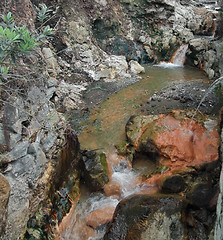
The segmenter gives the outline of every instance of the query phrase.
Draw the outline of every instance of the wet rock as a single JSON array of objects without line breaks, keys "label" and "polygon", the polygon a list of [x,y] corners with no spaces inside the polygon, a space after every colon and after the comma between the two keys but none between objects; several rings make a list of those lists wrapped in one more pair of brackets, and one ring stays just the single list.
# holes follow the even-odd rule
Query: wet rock
[{"label": "wet rock", "polygon": [[136,151],[149,153],[151,152],[155,152],[166,158],[163,163],[168,167],[193,166],[198,166],[206,162],[211,162],[218,159],[219,135],[215,128],[208,129],[203,125],[206,120],[201,118],[199,123],[190,119],[189,115],[185,114],[186,112],[175,111],[171,114],[165,115],[161,114],[158,119],[154,119],[154,115],[132,117],[127,124],[126,128],[128,140],[135,147]]},{"label": "wet rock", "polygon": [[204,208],[199,209],[197,208],[191,208],[193,209],[188,209],[186,215],[186,220],[188,227],[188,239],[192,240],[193,239],[197,239],[201,240],[202,239],[213,240],[213,231],[210,230],[213,228],[213,224],[215,220],[215,218],[211,212]]},{"label": "wet rock", "polygon": [[89,151],[91,152],[85,152],[83,153],[83,157],[84,169],[86,173],[86,179],[88,183],[93,189],[98,190],[102,189],[103,188],[105,184],[107,184],[109,180],[108,173],[108,168],[105,154],[103,153],[101,153],[99,154],[93,151]]},{"label": "wet rock", "polygon": [[174,240],[178,239],[180,240],[184,239],[185,230],[183,225],[181,221],[181,213],[184,208],[184,203],[183,199],[179,197],[172,196],[144,195],[135,195],[127,198],[121,201],[117,207],[111,224],[107,230],[107,232],[104,237],[105,240],[110,239],[118,239],[122,240],[127,239],[139,239],[137,240],[156,239],[163,240],[170,239]]},{"label": "wet rock", "polygon": [[1,174],[0,175],[0,238],[4,233],[5,229],[7,220],[8,210],[8,204],[10,192],[10,185],[6,178]]},{"label": "wet rock", "polygon": [[86,225],[87,225],[94,228],[94,229],[102,225],[109,223],[112,219],[115,209],[115,207],[112,207],[109,206],[98,209],[92,212],[86,216]]},{"label": "wet rock", "polygon": [[164,180],[165,179],[160,180],[162,181],[161,191],[164,193],[178,193],[184,190],[186,185],[184,180],[182,176],[178,175],[175,175],[168,177]]},{"label": "wet rock", "polygon": [[214,190],[212,185],[207,183],[198,183],[200,184],[196,184],[188,195],[187,197],[192,205],[199,207],[207,207],[209,204],[214,195]]},{"label": "wet rock", "polygon": [[144,67],[143,67],[137,62],[133,60],[132,59],[129,63],[130,67],[130,71],[135,74],[144,73],[145,71]]},{"label": "wet rock", "polygon": [[105,194],[107,197],[111,196],[118,197],[118,199],[121,195],[122,191],[121,186],[118,182],[112,182],[114,181],[110,182],[104,186],[104,190]]},{"label": "wet rock", "polygon": [[[216,219],[214,235],[215,236],[215,240],[219,239],[223,239],[223,205],[223,167],[222,167],[220,175],[219,186],[220,193],[219,193],[217,205],[216,210]],[[223,152],[223,131],[221,131],[221,149],[220,147],[221,155]],[[222,164],[222,160],[221,158],[221,162]]]}]

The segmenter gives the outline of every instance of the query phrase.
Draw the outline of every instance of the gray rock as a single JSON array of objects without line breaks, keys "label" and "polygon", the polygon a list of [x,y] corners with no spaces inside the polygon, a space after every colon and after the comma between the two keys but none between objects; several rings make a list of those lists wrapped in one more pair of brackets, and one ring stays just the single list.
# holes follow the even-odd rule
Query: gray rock
[{"label": "gray rock", "polygon": [[[220,185],[220,192],[218,198],[217,206],[216,211],[216,219],[214,235],[214,240],[218,240],[223,239],[223,166],[221,170],[219,185]],[[223,131],[221,131],[221,153],[223,153]],[[221,161],[222,163],[222,158]]]},{"label": "gray rock", "polygon": [[21,176],[19,175],[24,175],[32,173],[36,174],[35,171],[36,166],[35,165],[35,160],[34,156],[30,155],[27,155],[21,158],[13,164],[12,172],[15,176],[16,177]]},{"label": "gray rock", "polygon": [[17,143],[14,147],[10,152],[9,155],[9,159],[10,157],[11,161],[15,161],[23,157],[27,154],[27,151],[29,146],[29,142],[27,140],[25,141],[24,141]]},{"label": "gray rock", "polygon": [[19,238],[23,234],[24,234],[26,224],[29,218],[29,209],[30,205],[29,198],[29,189],[28,185],[26,181],[22,176],[18,176],[16,177],[12,172],[8,172],[5,176],[9,182],[11,187],[11,191],[9,200],[8,209],[8,218],[5,235],[2,240],[10,239],[15,240]]},{"label": "gray rock", "polygon": [[46,102],[46,96],[44,92],[39,89],[41,88],[36,87],[35,85],[28,93],[28,99],[31,103],[35,105],[40,104],[42,104]]},{"label": "gray rock", "polygon": [[53,72],[55,74],[59,73],[60,72],[60,68],[58,64],[57,60],[54,56],[54,54],[50,48],[44,48],[43,47],[42,52],[45,58],[46,64],[47,62],[48,72],[52,73],[50,72]]},{"label": "gray rock", "polygon": [[41,144],[44,150],[44,151],[48,152],[50,149],[51,148],[52,148],[55,143],[57,139],[57,134],[56,134],[53,132],[49,132],[44,136],[45,137],[41,139]]},{"label": "gray rock", "polygon": [[3,124],[1,122],[0,125],[0,143],[1,145],[5,145],[6,144],[4,132],[3,128]]},{"label": "gray rock", "polygon": [[201,51],[207,51],[209,46],[209,41],[207,39],[201,38],[195,38],[197,39],[193,39],[189,41],[189,48],[193,50],[192,51],[200,52]]},{"label": "gray rock", "polygon": [[48,88],[55,87],[58,85],[58,82],[56,78],[50,77],[47,81]]},{"label": "gray rock", "polygon": [[47,98],[50,99],[51,99],[56,91],[56,88],[54,87],[50,87],[47,91]]}]

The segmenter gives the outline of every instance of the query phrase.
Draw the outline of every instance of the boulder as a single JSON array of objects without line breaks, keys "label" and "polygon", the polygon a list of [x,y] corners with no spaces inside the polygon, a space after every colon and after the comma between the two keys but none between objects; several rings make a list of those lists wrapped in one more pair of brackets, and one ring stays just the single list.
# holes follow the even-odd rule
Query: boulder
[{"label": "boulder", "polygon": [[112,239],[117,239],[122,240],[126,239],[149,240],[147,239],[156,240],[154,239],[165,240],[167,239],[172,240],[183,240],[185,236],[184,235],[184,227],[181,221],[181,213],[184,208],[184,201],[181,197],[161,195],[133,195],[121,201],[116,208],[114,215],[113,220],[107,230],[107,232],[104,237],[105,240]]},{"label": "boulder", "polygon": [[111,221],[115,210],[115,207],[108,206],[100,209],[98,209],[90,213],[86,216],[86,225],[87,225],[95,229],[96,228],[102,225],[106,224]]},{"label": "boulder", "polygon": [[144,67],[141,66],[137,61],[131,60],[129,63],[130,67],[130,71],[135,74],[144,73],[145,71]]},{"label": "boulder", "polygon": [[208,119],[204,117],[200,116],[200,122],[190,119],[192,118],[183,111],[174,111],[170,114],[161,114],[157,116],[152,115],[144,116],[138,116],[130,118],[129,122],[127,123],[126,130],[127,137],[131,144],[135,147],[136,151],[148,153],[154,152],[159,154],[165,158],[160,163],[170,168],[192,166],[199,166],[204,163],[212,162],[218,159],[218,150],[220,137],[217,130],[217,121],[213,127],[209,128],[207,123]]},{"label": "boulder", "polygon": [[121,185],[117,182],[111,181],[113,182],[110,182],[104,186],[104,190],[105,194],[107,197],[112,196],[118,197],[118,198],[120,197],[122,192]]},{"label": "boulder", "polygon": [[99,65],[98,70],[95,75],[94,78],[96,80],[104,79],[107,82],[117,81],[117,78],[120,77],[130,77],[130,74],[127,73],[128,69],[128,65],[125,56],[118,56],[112,55],[107,58]]}]

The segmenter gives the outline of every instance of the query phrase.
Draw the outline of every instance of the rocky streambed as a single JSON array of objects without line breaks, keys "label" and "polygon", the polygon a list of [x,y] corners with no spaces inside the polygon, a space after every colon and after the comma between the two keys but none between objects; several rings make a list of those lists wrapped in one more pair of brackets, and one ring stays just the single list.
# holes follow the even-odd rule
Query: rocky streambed
[{"label": "rocky streambed", "polygon": [[[171,82],[167,68],[163,74],[159,73],[161,80],[157,81],[151,73],[147,73],[148,79],[140,80],[141,88],[137,88],[139,79],[138,74],[144,71],[140,64],[151,63],[156,64],[160,61],[170,61],[175,50],[184,43],[188,44],[186,63],[204,70],[210,79],[215,79],[222,75],[221,32],[221,23],[216,6],[205,1],[133,0],[97,0],[75,1],[44,0],[43,2],[54,9],[56,5],[60,7],[56,17],[48,23],[55,29],[55,35],[45,46],[38,50],[38,56],[31,56],[32,62],[29,67],[40,66],[27,86],[27,93],[23,97],[14,91],[2,109],[0,139],[2,156],[0,160],[1,178],[0,207],[1,211],[0,232],[1,239],[48,239],[56,237],[71,239],[103,239],[146,239],[150,236],[162,239],[161,234],[167,239],[209,239],[213,236],[213,230],[219,179],[219,124],[221,120],[217,121],[219,109],[219,100],[212,91],[202,103],[197,114],[193,111],[208,88],[208,84],[199,81],[185,82],[184,68],[174,70],[176,80],[181,82]],[[39,0],[28,0],[16,2],[9,0],[7,6],[0,1],[1,10],[12,11],[19,24],[26,24],[35,30],[35,18],[34,5],[38,6]],[[216,240],[220,240],[221,230],[221,194],[217,214]],[[189,79],[203,79],[203,75],[198,76],[192,67]],[[110,94],[119,90],[127,100],[115,98]],[[78,202],[82,202],[87,216],[77,211]],[[107,101],[94,110],[89,121],[90,109],[109,97]],[[136,82],[125,93],[121,89]],[[121,110],[110,110],[112,106],[122,106]],[[95,139],[95,134],[102,140],[99,146]],[[80,126],[80,121],[84,117],[87,122]],[[80,134],[86,124],[88,127],[84,134]],[[183,169],[176,165],[179,159]],[[119,124],[115,125],[118,119],[123,119]],[[81,149],[76,134],[79,134]],[[69,228],[77,223],[70,233]],[[147,80],[151,80],[151,85],[147,86]],[[112,125],[111,132],[105,130]],[[122,112],[129,112],[123,118]],[[113,201],[108,204],[107,198]],[[86,133],[94,133],[92,137]],[[171,141],[171,146],[165,143]]]},{"label": "rocky streambed", "polygon": [[[193,81],[169,83],[169,86],[157,92],[148,99],[148,92],[145,93],[146,103],[140,105],[136,97],[137,84],[145,91],[145,82],[150,82],[147,90],[158,80],[157,75],[151,73],[154,67],[150,68],[150,81],[145,75],[145,79],[113,95],[92,112],[91,118],[82,126],[84,131],[79,137],[81,147],[91,152],[84,152],[84,167],[85,171],[83,178],[91,191],[87,206],[83,198],[77,206],[77,213],[72,212],[68,217],[77,219],[72,224],[62,223],[61,239],[129,239],[133,238],[140,239],[184,239],[187,235],[187,239],[207,239],[213,235],[213,229],[215,221],[215,210],[217,202],[218,188],[218,180],[220,172],[219,149],[220,141],[218,115],[220,105],[219,98],[214,91],[210,92],[197,112],[195,110],[208,88],[209,84],[198,80]],[[169,77],[181,69],[160,69],[156,67],[162,79],[162,70]],[[126,98],[125,91],[133,101],[126,102],[123,108],[119,94]],[[138,115],[130,117],[133,112]],[[203,72],[197,73],[201,77]],[[192,75],[196,75],[196,69]],[[108,114],[109,110],[114,114]],[[93,193],[96,189],[99,193]],[[188,79],[190,79],[190,69]],[[78,218],[76,214],[80,214]]]}]

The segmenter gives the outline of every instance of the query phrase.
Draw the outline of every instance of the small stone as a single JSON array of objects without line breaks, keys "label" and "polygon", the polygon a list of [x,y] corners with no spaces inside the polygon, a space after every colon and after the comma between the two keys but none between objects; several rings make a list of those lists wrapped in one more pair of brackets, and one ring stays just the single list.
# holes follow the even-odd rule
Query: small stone
[{"label": "small stone", "polygon": [[111,182],[109,183],[104,186],[104,190],[105,194],[107,197],[111,196],[115,196],[120,197],[122,192],[121,185],[117,182]]},{"label": "small stone", "polygon": [[48,88],[54,87],[58,85],[58,82],[56,78],[50,77],[47,82]]}]

